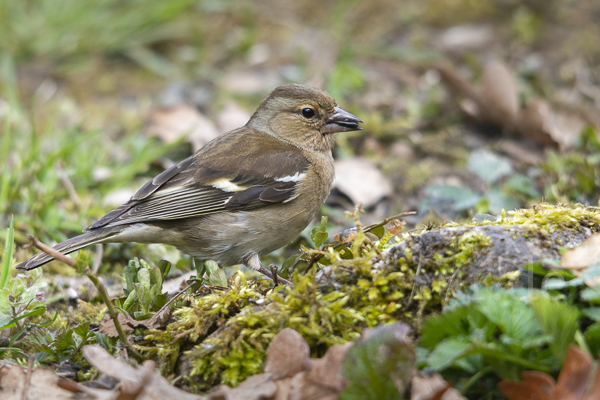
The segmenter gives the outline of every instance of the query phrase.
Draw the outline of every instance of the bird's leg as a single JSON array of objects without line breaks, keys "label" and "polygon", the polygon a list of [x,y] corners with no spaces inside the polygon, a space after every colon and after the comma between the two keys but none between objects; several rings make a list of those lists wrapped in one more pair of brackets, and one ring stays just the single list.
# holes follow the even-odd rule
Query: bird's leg
[{"label": "bird's leg", "polygon": [[253,270],[257,271],[265,275],[271,279],[277,284],[279,282],[283,283],[288,286],[293,287],[293,284],[289,281],[277,275],[277,271],[276,267],[271,269],[271,271],[263,267],[260,261],[260,259],[257,253],[253,252],[242,260],[244,265],[249,268]]}]

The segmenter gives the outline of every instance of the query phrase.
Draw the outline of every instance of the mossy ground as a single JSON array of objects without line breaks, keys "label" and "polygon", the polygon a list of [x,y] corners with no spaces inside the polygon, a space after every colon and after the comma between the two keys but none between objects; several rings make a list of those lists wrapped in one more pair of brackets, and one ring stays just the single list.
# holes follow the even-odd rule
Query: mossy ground
[{"label": "mossy ground", "polygon": [[[209,294],[189,298],[189,304],[174,311],[174,320],[164,330],[144,332],[144,344],[138,347],[159,361],[164,374],[173,376],[181,374],[189,379],[180,382],[194,391],[204,391],[219,383],[235,386],[247,377],[261,372],[270,340],[282,329],[288,327],[300,332],[310,345],[313,356],[322,356],[329,346],[356,339],[364,328],[400,321],[413,325],[417,336],[424,317],[442,309],[451,297],[454,290],[473,283],[464,272],[468,271],[478,253],[492,244],[486,235],[466,231],[436,253],[429,263],[419,263],[409,250],[393,263],[382,263],[382,249],[392,247],[394,243],[372,242],[360,231],[349,248],[353,258],[334,250],[321,252],[332,265],[318,265],[304,274],[294,274],[294,288],[274,286],[267,280],[249,281],[240,271],[234,275],[227,290],[215,289]],[[503,226],[527,225],[530,232],[546,233],[561,230],[600,229],[600,211],[593,207],[540,204],[532,208],[506,213],[500,221],[467,224],[461,226]],[[499,283],[511,287],[519,271],[498,278],[482,277],[481,281],[488,285]],[[404,234],[404,239],[417,236],[420,231]],[[437,229],[460,226],[450,222]]]}]

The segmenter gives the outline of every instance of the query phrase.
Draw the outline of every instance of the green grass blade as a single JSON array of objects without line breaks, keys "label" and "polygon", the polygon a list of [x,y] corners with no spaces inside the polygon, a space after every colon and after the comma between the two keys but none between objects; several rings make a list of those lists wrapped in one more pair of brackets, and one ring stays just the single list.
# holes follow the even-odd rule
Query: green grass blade
[{"label": "green grass blade", "polygon": [[2,263],[2,269],[0,272],[0,289],[5,288],[7,284],[10,277],[10,270],[12,266],[12,262],[14,250],[14,218],[11,218],[10,226],[7,230],[7,232],[4,249],[4,253]]}]

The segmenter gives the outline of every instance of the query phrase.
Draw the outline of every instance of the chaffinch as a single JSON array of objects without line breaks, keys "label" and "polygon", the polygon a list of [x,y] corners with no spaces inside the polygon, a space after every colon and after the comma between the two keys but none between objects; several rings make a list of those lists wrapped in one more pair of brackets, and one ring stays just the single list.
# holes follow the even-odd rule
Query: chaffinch
[{"label": "chaffinch", "polygon": [[[280,248],[295,238],[315,217],[330,191],[334,175],[332,152],[336,133],[359,130],[360,119],[338,107],[335,100],[325,91],[299,84],[287,84],[276,88],[260,105],[246,125],[217,137],[193,155],[161,173],[141,187],[128,202],[111,211],[99,220],[85,229],[84,233],[59,244],[54,248],[63,253],[69,253],[95,243],[120,242],[163,243],[175,246],[182,251],[202,260],[214,260],[222,266],[242,264],[252,269],[263,271],[259,257]],[[31,270],[51,261],[52,257],[44,253],[40,253],[16,266],[18,269]]]}]

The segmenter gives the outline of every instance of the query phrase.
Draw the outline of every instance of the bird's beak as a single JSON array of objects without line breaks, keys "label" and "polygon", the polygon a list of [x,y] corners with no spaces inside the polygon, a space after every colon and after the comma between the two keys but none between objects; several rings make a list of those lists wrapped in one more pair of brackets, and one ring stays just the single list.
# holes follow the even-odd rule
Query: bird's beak
[{"label": "bird's beak", "polygon": [[359,123],[363,123],[363,121],[354,115],[349,113],[338,107],[335,107],[335,112],[327,121],[324,128],[324,133],[332,133],[354,131],[363,129],[359,125]]}]

